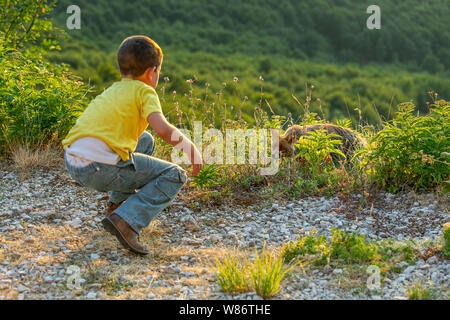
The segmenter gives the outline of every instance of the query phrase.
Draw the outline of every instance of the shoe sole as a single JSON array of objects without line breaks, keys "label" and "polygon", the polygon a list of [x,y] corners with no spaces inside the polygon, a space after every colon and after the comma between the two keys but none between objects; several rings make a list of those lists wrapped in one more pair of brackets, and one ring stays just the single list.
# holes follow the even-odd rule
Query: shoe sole
[{"label": "shoe sole", "polygon": [[142,251],[138,250],[131,246],[122,234],[114,225],[110,220],[109,218],[105,218],[101,221],[106,231],[115,236],[123,246],[135,253],[142,255],[145,255],[149,253],[148,251]]}]

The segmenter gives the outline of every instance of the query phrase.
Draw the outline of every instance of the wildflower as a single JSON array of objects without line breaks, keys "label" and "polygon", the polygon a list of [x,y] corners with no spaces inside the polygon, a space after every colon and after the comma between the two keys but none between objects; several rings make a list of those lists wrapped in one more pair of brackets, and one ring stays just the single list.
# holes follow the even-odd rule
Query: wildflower
[{"label": "wildflower", "polygon": [[236,83],[237,83],[239,79],[237,78],[239,77],[234,77],[233,81]]},{"label": "wildflower", "polygon": [[261,75],[259,78],[260,81],[264,81],[263,77]]}]

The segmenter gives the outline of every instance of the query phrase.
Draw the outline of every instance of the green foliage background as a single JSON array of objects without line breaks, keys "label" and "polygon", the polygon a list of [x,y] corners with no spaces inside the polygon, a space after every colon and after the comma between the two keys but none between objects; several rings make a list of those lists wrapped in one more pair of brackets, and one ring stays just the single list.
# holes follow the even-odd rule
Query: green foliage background
[{"label": "green foliage background", "polygon": [[[448,104],[444,99],[450,97],[448,2],[435,0],[432,4],[409,0],[398,3],[386,0],[379,3],[382,10],[382,30],[367,30],[366,25],[368,3],[361,2],[357,5],[345,0],[292,1],[286,0],[212,1],[196,0],[158,1],[94,1],[0,0],[0,126],[0,153],[8,153],[8,149],[18,144],[37,146],[60,141],[92,98],[119,78],[115,60],[116,50],[123,38],[135,34],[148,34],[163,47],[165,58],[159,91],[164,111],[169,121],[183,128],[192,128],[193,120],[204,120],[205,127],[213,126],[221,128],[274,127],[302,122],[329,121],[357,125],[369,142],[369,146],[362,149],[361,173],[384,188],[394,191],[407,187],[428,188],[448,182]],[[344,167],[324,170],[320,161],[308,164],[319,169],[310,176],[294,166],[277,178],[289,180],[288,189],[299,187],[297,191],[324,192],[327,185],[345,189],[352,188],[349,175]],[[67,31],[73,37],[65,37],[66,8],[77,3],[81,9],[81,30]],[[200,182],[207,182],[219,172],[211,167]],[[250,173],[245,181],[259,182]],[[299,185],[299,176],[306,179],[308,185]],[[322,152],[312,148],[311,152],[314,157]],[[379,133],[372,137],[373,128],[373,124]],[[164,158],[166,147],[159,154]],[[408,106],[407,111],[396,106]]]},{"label": "green foliage background", "polygon": [[373,3],[369,1],[335,0],[227,0],[118,0],[114,1],[60,0],[55,11],[58,23],[64,25],[66,8],[73,3],[79,5],[82,11],[82,30],[70,32],[77,39],[88,40],[107,52],[115,50],[122,39],[131,34],[148,34],[164,47],[174,47],[188,52],[207,51],[223,56],[238,53],[256,55],[281,55],[300,59],[311,58],[320,58],[329,62],[384,63],[406,63],[416,70],[427,69],[426,58],[437,61],[432,71],[439,71],[450,66],[450,54],[446,46],[450,41],[449,17],[450,13],[448,1],[440,0],[425,2],[417,0],[406,0],[402,1],[384,0],[376,1],[382,11],[382,30],[375,32],[366,28],[367,7]]},{"label": "green foliage background", "polygon": [[[135,34],[146,34],[156,40],[163,48],[166,56],[161,76],[171,78],[165,92],[189,93],[188,79],[197,79],[193,89],[203,91],[206,82],[211,84],[211,93],[219,92],[223,82],[230,84],[236,75],[239,79],[239,94],[249,99],[242,107],[245,120],[252,121],[254,108],[261,101],[259,75],[264,77],[264,99],[269,102],[274,112],[286,116],[290,111],[295,119],[303,113],[291,95],[305,96],[305,86],[315,85],[313,98],[320,98],[323,113],[327,120],[348,118],[359,124],[359,111],[364,122],[377,125],[393,116],[397,104],[406,101],[414,102],[420,111],[426,111],[427,91],[435,90],[444,98],[450,97],[450,51],[447,46],[450,41],[449,7],[447,2],[438,0],[429,3],[413,0],[398,2],[390,0],[378,1],[382,14],[382,30],[370,30],[366,28],[367,8],[371,3],[365,1],[333,0],[265,0],[231,1],[211,0],[151,0],[112,1],[62,0],[57,3],[54,16],[56,24],[63,29],[68,16],[66,10],[69,5],[76,4],[81,8],[82,30],[67,30],[73,39],[62,43],[62,52],[49,53],[50,61],[67,63],[94,87],[94,95],[119,78],[115,60],[116,49],[125,37]],[[229,105],[235,107],[239,103],[234,86],[229,85],[225,88],[223,97]],[[267,104],[263,100],[263,106],[268,111]],[[181,106],[187,112],[187,106]]]}]

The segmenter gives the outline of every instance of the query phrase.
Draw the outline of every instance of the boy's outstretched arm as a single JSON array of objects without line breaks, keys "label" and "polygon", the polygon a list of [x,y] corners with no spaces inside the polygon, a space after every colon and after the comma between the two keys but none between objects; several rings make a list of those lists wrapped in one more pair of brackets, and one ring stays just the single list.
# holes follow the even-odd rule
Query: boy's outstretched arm
[{"label": "boy's outstretched arm", "polygon": [[[147,118],[148,123],[157,135],[166,142],[170,144],[175,147],[182,148],[184,152],[187,152],[192,164],[192,174],[196,176],[201,169],[203,164],[201,154],[192,142],[184,135],[174,126],[168,122],[162,113],[158,112],[155,112],[150,114]],[[173,140],[171,138],[176,136],[180,138]]]}]

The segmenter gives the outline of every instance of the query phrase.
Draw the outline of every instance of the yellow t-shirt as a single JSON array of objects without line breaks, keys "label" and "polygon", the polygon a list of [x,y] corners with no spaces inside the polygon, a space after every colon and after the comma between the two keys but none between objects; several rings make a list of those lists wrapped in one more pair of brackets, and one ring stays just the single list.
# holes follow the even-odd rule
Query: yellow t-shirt
[{"label": "yellow t-shirt", "polygon": [[93,100],[90,103],[62,142],[64,149],[76,140],[85,136],[89,136],[99,138],[109,145],[112,150],[118,154],[123,161],[129,160],[129,153],[134,151],[137,145],[138,139],[148,126],[147,117],[154,112],[162,112],[161,106],[157,93],[153,88],[138,80],[124,79],[115,83]]}]

